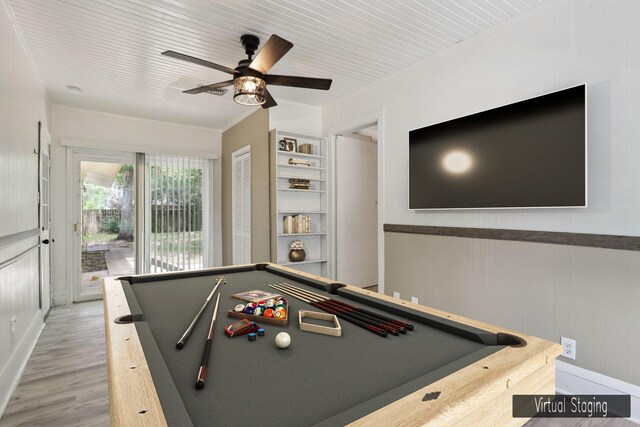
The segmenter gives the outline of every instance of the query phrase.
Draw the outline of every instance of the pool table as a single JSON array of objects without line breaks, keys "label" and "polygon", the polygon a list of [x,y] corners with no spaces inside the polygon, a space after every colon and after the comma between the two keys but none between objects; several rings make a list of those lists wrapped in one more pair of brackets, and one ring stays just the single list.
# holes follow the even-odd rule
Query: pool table
[{"label": "pool table", "polygon": [[[182,272],[142,275],[105,280],[104,295],[111,425],[259,425],[263,426],[342,425],[462,425],[519,425],[527,420],[510,416],[512,394],[554,393],[555,379],[554,359],[562,352],[559,345],[537,338],[358,288],[270,263],[262,263]],[[292,284],[414,325],[414,330],[397,336],[381,337],[341,319],[342,335],[338,337],[299,330],[297,312],[302,309],[320,311],[306,303],[284,295],[289,300],[289,322],[287,326],[261,324],[267,334],[251,342],[244,336],[229,338],[222,328],[236,320],[226,315],[240,301],[230,298],[232,294],[255,289],[272,290],[267,284]],[[184,349],[176,350],[176,343],[221,275],[227,279],[219,288],[221,296],[206,385],[203,390],[195,390],[195,383],[214,305],[212,300]],[[285,349],[276,348],[274,338],[282,330],[291,335],[291,345]]]}]

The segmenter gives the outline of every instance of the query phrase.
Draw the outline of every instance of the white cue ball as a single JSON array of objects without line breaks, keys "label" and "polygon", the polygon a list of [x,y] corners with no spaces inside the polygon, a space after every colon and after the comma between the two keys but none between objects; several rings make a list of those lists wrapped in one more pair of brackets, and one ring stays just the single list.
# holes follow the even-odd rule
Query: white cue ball
[{"label": "white cue ball", "polygon": [[290,344],[291,342],[291,338],[289,334],[285,332],[281,332],[276,335],[275,339],[275,343],[277,347],[283,349],[287,348]]}]

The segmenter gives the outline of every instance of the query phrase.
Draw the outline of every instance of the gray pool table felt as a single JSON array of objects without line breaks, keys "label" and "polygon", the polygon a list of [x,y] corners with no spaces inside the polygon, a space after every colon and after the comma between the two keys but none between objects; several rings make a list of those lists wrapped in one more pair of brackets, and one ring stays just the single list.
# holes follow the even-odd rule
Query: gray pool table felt
[{"label": "gray pool table felt", "polygon": [[[196,390],[194,385],[214,306],[211,302],[184,349],[177,351],[175,344],[213,288],[215,275],[136,283],[131,286],[124,282],[125,291],[165,413],[170,425],[222,426],[252,423],[265,426],[340,425],[353,421],[496,351],[504,346],[490,346],[420,323],[419,316],[407,314],[411,321],[396,314],[391,316],[415,324],[415,330],[403,335],[383,338],[341,319],[342,337],[336,337],[300,331],[297,324],[297,313],[299,309],[319,310],[288,295],[290,320],[287,327],[259,323],[266,331],[266,335],[250,343],[246,336],[230,338],[224,334],[223,327],[237,320],[227,317],[226,312],[240,302],[230,297],[235,293],[256,289],[270,290],[266,284],[284,282],[322,293],[289,277],[285,278],[268,271],[244,271],[228,275],[227,283],[220,286],[221,297],[207,380],[204,390]],[[276,333],[287,331],[292,339],[290,347],[283,350],[276,347],[274,341]],[[353,303],[342,296],[326,294],[330,297]]]}]

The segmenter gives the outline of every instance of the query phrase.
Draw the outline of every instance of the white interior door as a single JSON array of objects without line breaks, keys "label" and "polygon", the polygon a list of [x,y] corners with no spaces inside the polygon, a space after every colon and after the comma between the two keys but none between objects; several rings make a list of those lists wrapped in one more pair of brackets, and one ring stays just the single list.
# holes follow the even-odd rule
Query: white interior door
[{"label": "white interior door", "polygon": [[336,280],[357,286],[366,287],[378,284],[378,272],[377,265],[378,257],[377,166],[377,143],[368,140],[337,136],[335,151],[336,170]]},{"label": "white interior door", "polygon": [[250,146],[246,146],[236,151],[232,155],[232,230],[233,234],[232,241],[233,265],[251,263],[251,157]]},{"label": "white interior door", "polygon": [[51,306],[51,245],[53,241],[50,234],[51,213],[50,198],[50,172],[51,168],[50,155],[50,150],[51,138],[46,130],[41,129],[40,134],[40,236],[41,243],[40,248],[40,303],[43,316],[47,315]]}]

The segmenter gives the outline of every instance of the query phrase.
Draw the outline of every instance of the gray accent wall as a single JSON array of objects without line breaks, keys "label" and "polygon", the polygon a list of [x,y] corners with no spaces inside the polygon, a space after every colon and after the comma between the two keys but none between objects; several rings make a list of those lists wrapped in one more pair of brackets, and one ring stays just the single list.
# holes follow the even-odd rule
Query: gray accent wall
[{"label": "gray accent wall", "polygon": [[576,340],[576,361],[560,358],[566,362],[634,384],[640,384],[640,285],[640,252],[632,251],[524,242],[385,232],[385,293],[400,292],[402,300],[417,295],[421,304],[462,315],[558,342],[562,335]]},{"label": "gray accent wall", "polygon": [[260,109],[224,132],[222,136],[222,239],[223,265],[232,265],[232,153],[237,150],[247,145],[251,145],[251,257],[253,262],[270,261],[270,227],[269,192],[269,110]]}]

